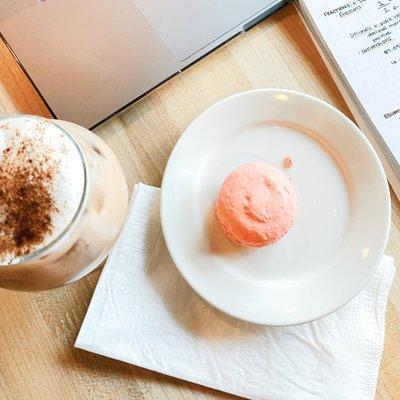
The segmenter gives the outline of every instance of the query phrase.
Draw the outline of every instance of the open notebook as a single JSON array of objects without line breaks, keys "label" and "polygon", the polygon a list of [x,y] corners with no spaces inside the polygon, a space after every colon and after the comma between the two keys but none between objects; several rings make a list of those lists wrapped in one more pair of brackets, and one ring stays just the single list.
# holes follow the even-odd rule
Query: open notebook
[{"label": "open notebook", "polygon": [[380,157],[391,185],[396,194],[400,199],[400,0],[297,0],[296,3],[302,15],[306,25],[360,127],[366,134]]}]

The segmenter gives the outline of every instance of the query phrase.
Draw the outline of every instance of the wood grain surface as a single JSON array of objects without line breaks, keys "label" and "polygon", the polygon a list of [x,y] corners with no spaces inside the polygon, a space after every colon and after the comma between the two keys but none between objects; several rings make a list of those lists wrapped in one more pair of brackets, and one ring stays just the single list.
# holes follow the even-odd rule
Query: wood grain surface
[{"label": "wood grain surface", "polygon": [[[113,149],[122,163],[131,188],[138,180],[153,185],[159,185],[169,155],[176,141],[191,121],[210,105],[234,93],[254,88],[275,87],[299,90],[326,100],[351,117],[350,113],[310,39],[294,7],[290,5],[245,34],[238,37],[154,91],[95,130]],[[43,293],[20,293],[0,289],[0,399],[231,399],[235,397],[116,361],[75,349],[73,345],[100,273],[98,269],[75,284]],[[3,43],[0,43],[0,113],[24,113],[50,116],[49,112],[40,98]],[[400,399],[400,322],[400,279],[398,273],[392,288],[387,311],[386,338],[376,397],[381,400]],[[387,254],[395,256],[396,261],[400,259],[400,204],[392,194],[393,217],[391,234]]]}]

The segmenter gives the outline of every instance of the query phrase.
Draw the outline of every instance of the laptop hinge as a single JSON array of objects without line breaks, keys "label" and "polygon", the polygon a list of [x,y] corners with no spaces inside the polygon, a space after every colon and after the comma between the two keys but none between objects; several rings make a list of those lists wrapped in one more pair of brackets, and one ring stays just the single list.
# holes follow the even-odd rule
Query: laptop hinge
[{"label": "laptop hinge", "polygon": [[254,19],[243,25],[242,30],[243,31],[247,31],[257,24],[262,20],[270,16],[276,12],[281,8],[286,5],[289,1],[279,1],[279,2],[264,12],[256,16]]}]

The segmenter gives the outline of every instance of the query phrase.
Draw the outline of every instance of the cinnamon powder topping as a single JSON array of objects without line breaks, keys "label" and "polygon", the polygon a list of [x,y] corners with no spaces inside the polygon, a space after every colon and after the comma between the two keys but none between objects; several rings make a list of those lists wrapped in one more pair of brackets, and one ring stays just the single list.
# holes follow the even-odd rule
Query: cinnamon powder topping
[{"label": "cinnamon powder topping", "polygon": [[33,140],[27,138],[21,139],[20,135],[16,135],[16,139],[12,145],[4,149],[0,155],[0,259],[9,256],[20,257],[33,251],[53,229],[52,214],[57,211],[52,194],[52,185],[57,166],[49,153],[50,149],[38,146]]}]

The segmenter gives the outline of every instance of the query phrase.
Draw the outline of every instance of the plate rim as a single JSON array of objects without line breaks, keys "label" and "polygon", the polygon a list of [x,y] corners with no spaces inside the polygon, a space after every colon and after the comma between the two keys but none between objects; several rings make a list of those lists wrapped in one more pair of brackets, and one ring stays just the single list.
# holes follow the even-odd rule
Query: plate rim
[{"label": "plate rim", "polygon": [[[337,108],[325,101],[312,95],[294,90],[277,88],[259,88],[239,92],[221,99],[204,110],[188,125],[177,141],[168,159],[162,179],[160,201],[160,217],[163,236],[169,253],[176,267],[181,275],[194,292],[207,302],[211,306],[225,314],[231,316],[240,320],[263,326],[293,326],[315,321],[333,313],[344,306],[357,296],[367,284],[377,268],[384,255],[389,238],[392,212],[391,207],[390,189],[383,166],[374,148],[363,132],[353,121]],[[165,195],[166,178],[174,160],[175,154],[179,151],[184,139],[189,133],[192,126],[207,113],[221,104],[229,101],[237,97],[249,95],[262,92],[268,95],[279,94],[302,97],[317,103],[325,107],[338,116],[346,121],[366,146],[374,159],[377,169],[377,173],[382,181],[385,192],[384,194],[386,214],[384,238],[382,248],[377,251],[375,263],[360,286],[350,298],[344,300],[336,307],[327,311],[320,311],[317,315],[313,315],[306,319],[297,320],[288,318],[286,323],[277,323],[270,319],[264,317],[262,322],[259,319],[247,318],[221,308],[206,296],[199,292],[186,275],[183,268],[178,262],[173,252],[165,220]]]}]

